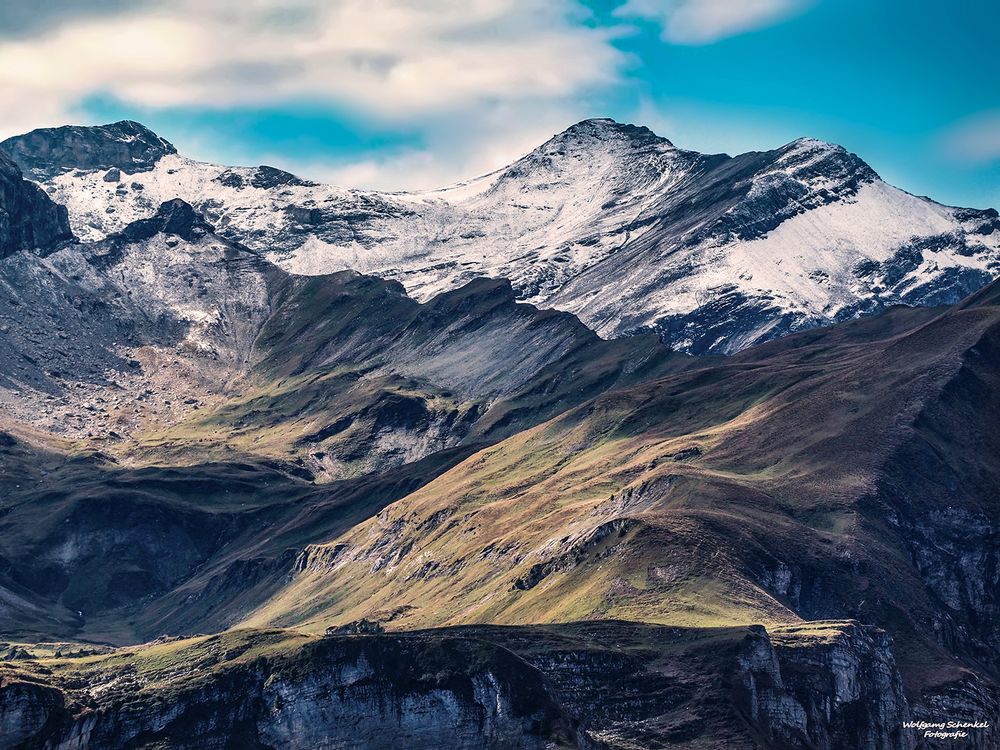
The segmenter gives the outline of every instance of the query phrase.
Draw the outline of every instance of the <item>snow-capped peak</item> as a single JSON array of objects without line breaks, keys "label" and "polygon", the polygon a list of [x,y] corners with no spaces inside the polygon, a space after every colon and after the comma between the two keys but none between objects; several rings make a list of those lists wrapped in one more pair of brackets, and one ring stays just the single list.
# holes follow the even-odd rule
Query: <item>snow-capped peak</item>
[{"label": "snow-capped peak", "polygon": [[536,150],[544,153],[568,144],[576,144],[590,146],[616,140],[625,141],[636,147],[655,145],[666,147],[674,146],[669,140],[656,134],[647,127],[621,123],[609,118],[592,118],[578,122],[552,138]]},{"label": "snow-capped peak", "polygon": [[[935,304],[952,301],[1000,273],[1000,222],[993,213],[945,207],[886,185],[860,157],[837,145],[805,137],[774,150],[734,156],[701,154],[677,148],[647,128],[594,118],[573,125],[504,169],[448,188],[420,193],[378,193],[318,185],[273,168],[228,168],[184,159],[126,122],[108,126],[91,142],[112,143],[134,160],[134,144],[149,146],[148,158],[115,170],[81,165],[63,169],[69,150],[51,142],[34,149],[33,133],[16,139],[22,160],[37,160],[43,185],[55,200],[68,206],[74,231],[83,239],[99,239],[153,213],[161,203],[180,197],[204,215],[219,234],[259,252],[296,274],[320,274],[346,269],[397,279],[419,300],[485,275],[509,279],[521,299],[573,312],[604,336],[653,329],[676,348],[694,351],[732,351],[785,332],[871,312],[892,303]],[[80,133],[55,129],[71,141]],[[58,171],[44,162],[54,153]],[[122,132],[138,140],[122,142]]]},{"label": "snow-capped peak", "polygon": [[800,138],[776,150],[775,167],[794,173],[806,174],[840,180],[852,179],[867,183],[878,178],[877,173],[861,158],[840,145],[812,138]]}]

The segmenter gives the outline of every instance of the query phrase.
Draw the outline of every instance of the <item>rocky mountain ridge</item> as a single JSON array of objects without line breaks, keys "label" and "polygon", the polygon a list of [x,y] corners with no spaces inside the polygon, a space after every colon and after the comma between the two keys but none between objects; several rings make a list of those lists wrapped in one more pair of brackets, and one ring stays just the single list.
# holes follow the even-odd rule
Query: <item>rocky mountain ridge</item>
[{"label": "rocky mountain ridge", "polygon": [[15,161],[29,178],[41,181],[72,171],[114,170],[136,173],[152,170],[158,161],[165,156],[176,153],[176,148],[137,122],[127,120],[102,126],[64,126],[40,130],[3,141],[0,148]]},{"label": "rocky mountain ridge", "polygon": [[[445,189],[420,193],[379,193],[317,185],[271,167],[228,168],[187,160],[147,130],[136,136],[133,122],[93,130],[94,147],[72,162],[86,128],[35,131],[0,143],[69,211],[76,234],[97,240],[152,212],[159,203],[179,196],[197,208],[224,236],[259,251],[294,273],[311,274],[350,269],[400,280],[410,294],[422,300],[481,275],[509,279],[520,299],[572,312],[604,337],[653,330],[671,347],[696,353],[733,351],[793,331],[873,313],[895,304],[929,305],[954,303],[1000,273],[1000,220],[994,210],[953,209],[886,185],[862,159],[835,145],[804,138],[774,150],[731,157],[684,151],[645,128],[598,119],[578,123],[505,169]],[[90,151],[104,153],[109,133],[118,131],[125,158],[93,160]],[[145,149],[132,156],[136,142]]]}]

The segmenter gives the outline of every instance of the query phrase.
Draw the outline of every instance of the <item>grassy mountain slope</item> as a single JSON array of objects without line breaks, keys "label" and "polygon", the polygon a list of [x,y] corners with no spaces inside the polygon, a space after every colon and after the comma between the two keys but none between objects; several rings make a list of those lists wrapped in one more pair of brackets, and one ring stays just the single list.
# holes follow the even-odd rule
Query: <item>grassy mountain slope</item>
[{"label": "grassy mountain slope", "polygon": [[[901,666],[914,688],[956,678],[970,662],[996,673],[996,530],[1000,513],[993,490],[1000,478],[993,442],[997,424],[1000,316],[995,289],[949,311],[894,309],[884,316],[793,336],[726,360],[608,393],[480,452],[342,536],[307,550],[295,579],[245,622],[320,629],[364,616],[384,620],[394,629],[478,622],[533,623],[609,618],[703,627],[852,617],[888,628],[899,644]],[[946,532],[953,539],[964,521],[966,544],[938,542]]]},{"label": "grassy mountain slope", "polygon": [[[496,746],[638,747],[688,743],[692,747],[914,747],[898,728],[911,711],[931,719],[943,707],[971,717],[996,714],[1000,643],[999,544],[1000,286],[988,287],[951,309],[904,309],[771,342],[728,359],[673,354],[651,337],[603,341],[571,315],[516,303],[509,283],[479,279],[420,305],[399,284],[349,273],[292,278],[240,245],[221,240],[185,203],[176,202],[102,243],[65,247],[45,258],[20,253],[0,265],[5,314],[2,397],[45,418],[30,424],[16,411],[0,416],[0,600],[7,662],[0,670],[0,728],[42,718],[24,748],[85,731],[96,746],[211,747],[223,737],[250,747],[286,746],[304,728],[365,727],[368,748],[418,731],[422,746]],[[82,431],[113,417],[128,422],[114,440]],[[79,428],[53,434],[67,404],[80,402]],[[218,635],[120,648],[109,646],[209,631]],[[45,337],[47,315],[65,321],[56,347]],[[391,633],[344,636],[368,629],[374,620]],[[346,696],[333,711],[319,696]]]},{"label": "grassy mountain slope", "polygon": [[671,352],[651,337],[604,342],[571,315],[517,303],[508,282],[480,279],[421,305],[404,295],[401,285],[349,272],[311,278],[290,276],[245,248],[217,237],[210,226],[182,201],[170,201],[155,215],[98,244],[69,246],[46,258],[23,254],[0,262],[3,327],[0,331],[0,395],[15,406],[0,417],[0,539],[0,601],[8,632],[35,632],[119,642],[230,626],[277,589],[305,545],[333,538],[425,483],[469,454],[611,388],[693,365],[694,359]]}]

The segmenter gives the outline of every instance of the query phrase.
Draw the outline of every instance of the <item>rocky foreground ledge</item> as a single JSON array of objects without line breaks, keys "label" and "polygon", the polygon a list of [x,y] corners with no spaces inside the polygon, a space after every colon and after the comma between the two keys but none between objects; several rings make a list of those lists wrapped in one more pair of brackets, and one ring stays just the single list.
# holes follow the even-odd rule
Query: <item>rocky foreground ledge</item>
[{"label": "rocky foreground ledge", "polygon": [[[317,748],[626,748],[647,747],[726,748],[866,748],[892,750],[932,747],[905,725],[915,720],[894,663],[889,639],[881,630],[852,623],[817,623],[779,628],[682,629],[617,622],[597,622],[538,627],[475,626],[408,633],[314,636],[283,630],[243,630],[184,639],[165,639],[138,647],[106,649],[64,644],[7,649],[7,660],[0,664],[0,748]],[[980,731],[969,747],[988,747],[997,737]]]}]

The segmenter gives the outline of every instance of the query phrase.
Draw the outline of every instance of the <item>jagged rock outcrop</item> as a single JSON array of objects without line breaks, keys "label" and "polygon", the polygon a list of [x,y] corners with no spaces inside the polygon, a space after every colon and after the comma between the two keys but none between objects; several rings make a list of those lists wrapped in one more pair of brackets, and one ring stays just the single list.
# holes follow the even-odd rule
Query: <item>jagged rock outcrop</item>
[{"label": "jagged rock outcrop", "polygon": [[776,750],[841,750],[910,750],[916,746],[913,733],[905,730],[903,725],[911,716],[893,656],[889,637],[878,629],[853,625],[829,629],[821,627],[811,638],[807,624],[798,633],[794,627],[770,636],[763,627],[752,628],[738,657],[736,700],[739,708],[762,737],[764,746]]},{"label": "jagged rock outcrop", "polygon": [[214,228],[197,212],[188,203],[178,198],[162,203],[153,217],[134,222],[123,229],[119,236],[130,242],[141,242],[150,239],[160,233],[177,236],[188,242],[195,242],[206,234],[214,232]]},{"label": "jagged rock outcrop", "polygon": [[0,731],[0,750],[106,750],[130,747],[159,747],[174,750],[214,750],[221,747],[272,748],[291,750],[350,747],[366,750],[500,750],[592,747],[557,704],[541,674],[503,648],[467,639],[445,636],[441,638],[344,637],[315,640],[286,655],[242,658],[249,645],[240,643],[218,654],[219,636],[197,647],[200,656],[224,660],[223,668],[185,673],[169,690],[147,683],[135,667],[92,691],[68,689],[68,702],[61,690],[33,683],[7,681],[0,684]]},{"label": "jagged rock outcrop", "polygon": [[22,250],[50,251],[60,244],[73,239],[66,208],[53,202],[38,186],[24,179],[16,164],[0,150],[0,259]]},{"label": "jagged rock outcrop", "polygon": [[[0,142],[0,150],[4,151],[34,180],[44,180],[72,170],[95,171],[118,170],[129,174],[150,171],[163,156],[176,153],[174,146],[137,122],[126,120],[102,126],[66,126],[38,129],[24,135],[12,137]],[[103,180],[108,176],[102,173],[99,178]]]}]

